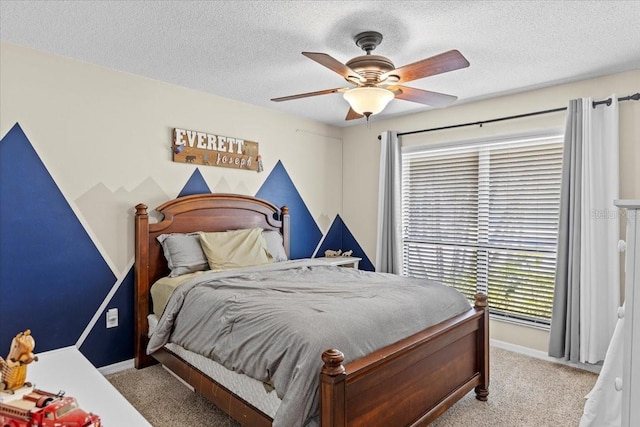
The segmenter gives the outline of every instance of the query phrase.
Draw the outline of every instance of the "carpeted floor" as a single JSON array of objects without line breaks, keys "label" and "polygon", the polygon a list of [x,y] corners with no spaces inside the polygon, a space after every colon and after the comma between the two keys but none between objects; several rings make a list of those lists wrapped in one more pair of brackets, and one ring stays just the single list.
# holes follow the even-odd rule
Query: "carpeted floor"
[{"label": "carpeted floor", "polygon": [[[452,407],[431,426],[438,427],[469,426],[480,427],[535,427],[578,426],[584,404],[584,396],[591,390],[597,378],[595,374],[562,365],[540,360],[497,348],[491,348],[491,382],[488,402],[476,401],[474,393],[470,393]],[[225,427],[238,425],[202,397],[192,392],[160,366],[156,365],[142,370],[133,369],[107,376],[110,381],[154,427],[181,427],[194,426]]]}]

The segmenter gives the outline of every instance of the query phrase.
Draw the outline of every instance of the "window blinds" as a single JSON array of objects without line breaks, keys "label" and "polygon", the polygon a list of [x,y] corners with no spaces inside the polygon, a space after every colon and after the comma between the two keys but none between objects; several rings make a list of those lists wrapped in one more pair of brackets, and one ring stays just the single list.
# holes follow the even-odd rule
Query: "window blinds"
[{"label": "window blinds", "polygon": [[452,148],[425,148],[403,152],[403,250],[405,274],[440,281],[455,287],[471,299],[477,291],[488,292],[490,308],[493,314],[545,325],[550,324],[555,271],[555,259],[562,160],[562,136],[530,138],[507,141],[480,143]]}]

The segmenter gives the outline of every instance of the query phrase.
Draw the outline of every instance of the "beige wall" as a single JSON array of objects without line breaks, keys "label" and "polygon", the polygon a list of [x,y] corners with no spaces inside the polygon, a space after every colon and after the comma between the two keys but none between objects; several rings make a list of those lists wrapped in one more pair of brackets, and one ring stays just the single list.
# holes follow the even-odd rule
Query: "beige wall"
[{"label": "beige wall", "polygon": [[133,205],[142,202],[152,207],[177,196],[195,170],[196,166],[171,162],[172,129],[176,127],[235,137],[258,142],[264,165],[264,173],[203,166],[198,167],[211,192],[230,192],[255,195],[277,162],[281,161],[322,232],[326,232],[335,215],[342,212],[342,146],[341,129],[297,117],[169,84],[9,44],[2,42],[0,52],[0,133],[3,137],[16,123],[20,125],[49,172],[116,275],[126,274],[133,259]]},{"label": "beige wall", "polygon": [[[381,120],[373,119],[369,126],[362,124],[344,129],[344,192],[343,217],[369,257],[375,261],[377,210],[377,191],[379,160],[379,143],[377,137],[382,131],[391,130],[403,132],[484,120],[567,106],[569,99],[584,97],[591,97],[597,100],[604,99],[614,92],[619,97],[639,92],[640,69],[628,72],[617,74],[474,102],[451,106],[445,109],[433,110],[406,116]],[[493,136],[564,127],[565,112],[556,113],[477,126],[403,136],[402,141],[404,146],[485,138]],[[620,103],[620,198],[640,198],[640,102],[630,101]],[[546,331],[498,322],[492,322],[492,338],[543,351],[547,349],[548,335]]]}]

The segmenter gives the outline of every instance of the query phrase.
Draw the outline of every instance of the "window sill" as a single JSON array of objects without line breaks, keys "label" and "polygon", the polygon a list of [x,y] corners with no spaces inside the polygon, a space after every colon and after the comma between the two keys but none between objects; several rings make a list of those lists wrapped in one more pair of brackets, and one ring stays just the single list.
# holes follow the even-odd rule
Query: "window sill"
[{"label": "window sill", "polygon": [[537,329],[542,331],[549,332],[551,326],[546,324],[536,322],[519,319],[495,313],[490,313],[490,320],[498,321],[500,322]]}]

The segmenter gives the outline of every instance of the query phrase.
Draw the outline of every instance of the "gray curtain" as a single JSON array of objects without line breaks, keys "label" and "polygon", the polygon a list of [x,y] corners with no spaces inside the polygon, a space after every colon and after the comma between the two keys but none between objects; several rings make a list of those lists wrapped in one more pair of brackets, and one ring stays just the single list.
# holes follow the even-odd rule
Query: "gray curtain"
[{"label": "gray curtain", "polygon": [[579,328],[580,324],[580,271],[581,209],[583,117],[582,98],[570,101],[566,123],[564,146],[557,253],[557,263],[552,317],[550,333],[549,352],[550,356],[578,362],[580,358]]},{"label": "gray curtain", "polygon": [[620,302],[620,265],[617,244],[619,237],[619,218],[613,202],[619,196],[618,183],[619,167],[618,104],[614,93],[611,105],[593,108],[591,97],[570,101],[566,123],[562,179],[554,302],[551,324],[549,354],[572,362],[595,363],[604,359],[617,321],[616,312]]},{"label": "gray curtain", "polygon": [[401,145],[396,131],[386,131],[381,134],[380,166],[378,212],[378,227],[376,261],[376,271],[389,273],[402,274],[402,238],[401,197]]}]

